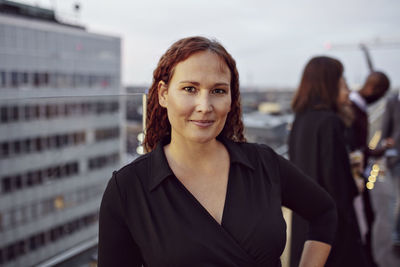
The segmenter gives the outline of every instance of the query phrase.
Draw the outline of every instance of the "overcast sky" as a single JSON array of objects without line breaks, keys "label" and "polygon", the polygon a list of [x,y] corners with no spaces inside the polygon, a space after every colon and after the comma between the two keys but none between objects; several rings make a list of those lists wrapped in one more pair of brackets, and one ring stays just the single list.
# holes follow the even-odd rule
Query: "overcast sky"
[{"label": "overcast sky", "polygon": [[[77,20],[91,31],[119,36],[122,40],[122,81],[124,85],[141,84],[150,84],[152,77],[152,72],[160,57],[173,42],[183,37],[197,35],[215,38],[223,44],[236,60],[242,85],[268,87],[297,87],[303,67],[312,56],[326,54],[340,59],[345,64],[345,75],[351,87],[360,84],[368,73],[367,65],[364,57],[357,45],[362,42],[398,43],[390,47],[386,45],[375,45],[370,51],[375,68],[384,71],[390,76],[393,86],[400,87],[400,0],[336,0],[332,1],[316,0],[149,0],[19,0],[23,2],[48,7],[54,6],[61,17],[74,19],[73,6],[78,1],[82,6]],[[331,51],[324,48],[327,43],[333,44]],[[337,45],[347,45],[340,49]]]}]

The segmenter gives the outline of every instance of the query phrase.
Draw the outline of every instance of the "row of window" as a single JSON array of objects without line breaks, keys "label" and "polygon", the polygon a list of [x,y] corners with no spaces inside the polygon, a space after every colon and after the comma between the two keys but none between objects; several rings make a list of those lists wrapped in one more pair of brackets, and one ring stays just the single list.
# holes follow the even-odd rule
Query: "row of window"
[{"label": "row of window", "polygon": [[[43,168],[36,170],[32,170],[25,173],[5,176],[1,177],[0,186],[1,184],[0,193],[6,194],[21,190],[27,189],[33,187],[42,185],[56,180],[68,178],[79,174],[80,170],[78,161],[73,161],[60,165],[55,165]],[[120,162],[120,157],[118,151],[110,154],[97,156],[88,159],[88,169],[93,170],[103,168]]]},{"label": "row of window", "polygon": [[48,104],[37,104],[15,105],[0,106],[0,123],[9,123],[23,121],[30,121],[40,119],[50,119],[63,117],[79,116],[93,114],[114,113],[119,110],[119,105],[118,101],[101,101],[97,102],[66,103]]},{"label": "row of window", "polygon": [[85,143],[86,139],[86,133],[83,131],[78,132],[59,134],[41,137],[33,137],[24,139],[16,140],[9,140],[0,143],[0,159],[5,158],[32,153],[40,152],[48,150],[64,148],[64,147],[73,146]]},{"label": "row of window", "polygon": [[87,228],[98,222],[98,212],[92,213],[70,221],[52,228],[43,232],[38,233],[27,238],[22,240],[19,240],[7,246],[0,248],[0,264],[4,264],[12,261],[18,258],[43,247],[50,245],[54,242],[58,241],[86,228]]},{"label": "row of window", "polygon": [[36,220],[43,217],[59,211],[72,208],[81,205],[101,196],[103,189],[103,185],[98,185],[96,186],[92,186],[81,188],[78,190],[67,193],[62,195],[56,196],[41,200],[40,201],[19,206],[0,212],[0,232],[9,230]]},{"label": "row of window", "polygon": [[12,51],[12,55],[18,52],[26,54],[32,54],[38,57],[55,57],[54,60],[66,60],[61,56],[67,55],[71,58],[87,59],[92,61],[95,60],[95,63],[102,62],[107,59],[108,65],[110,60],[115,61],[119,59],[120,41],[118,38],[105,38],[93,35],[85,34],[86,35],[72,33],[68,33],[64,31],[47,30],[30,27],[20,25],[2,23],[0,26],[0,51]]},{"label": "row of window", "polygon": [[97,129],[95,132],[95,138],[96,142],[106,140],[112,139],[119,138],[120,134],[120,130],[119,127],[113,127],[111,128]]},{"label": "row of window", "polygon": [[1,193],[10,193],[16,191],[21,190],[46,183],[56,180],[70,177],[79,173],[79,165],[77,161],[73,161],[60,165],[55,165],[44,168],[37,170],[29,171],[25,173],[5,176],[1,178]]},{"label": "row of window", "polygon": [[118,152],[115,153],[106,155],[97,156],[93,158],[89,159],[89,163],[88,164],[89,170],[99,169],[109,165],[112,165],[118,163],[120,159],[120,156]]},{"label": "row of window", "polygon": [[44,88],[42,87],[61,88],[114,88],[118,86],[116,78],[109,75],[81,74],[74,74],[58,73],[44,72],[10,71],[0,70],[0,88],[28,88],[37,87]]}]

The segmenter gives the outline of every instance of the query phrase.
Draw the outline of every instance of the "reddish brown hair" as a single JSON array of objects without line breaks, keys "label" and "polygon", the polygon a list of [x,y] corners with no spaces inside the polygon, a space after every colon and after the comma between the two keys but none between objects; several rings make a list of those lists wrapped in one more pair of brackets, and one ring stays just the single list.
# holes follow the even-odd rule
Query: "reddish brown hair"
[{"label": "reddish brown hair", "polygon": [[243,133],[244,126],[241,117],[241,111],[239,85],[239,77],[235,61],[222,45],[216,41],[201,37],[189,37],[177,41],[170,47],[160,59],[156,68],[153,73],[153,82],[148,92],[146,130],[144,145],[148,152],[154,149],[158,141],[171,132],[171,126],[167,116],[167,110],[159,105],[158,92],[158,85],[160,81],[164,81],[167,86],[173,75],[175,66],[180,62],[185,60],[195,53],[203,51],[209,51],[216,54],[222,58],[227,65],[230,71],[231,77],[230,90],[231,88],[231,109],[227,117],[224,127],[219,136],[225,137],[233,141],[240,142],[244,142],[245,140]]},{"label": "reddish brown hair", "polygon": [[292,108],[296,113],[301,112],[309,108],[328,108],[337,111],[337,100],[339,93],[339,81],[343,73],[343,66],[341,62],[333,58],[322,56],[315,57],[310,60],[305,67],[299,87],[292,102]]}]

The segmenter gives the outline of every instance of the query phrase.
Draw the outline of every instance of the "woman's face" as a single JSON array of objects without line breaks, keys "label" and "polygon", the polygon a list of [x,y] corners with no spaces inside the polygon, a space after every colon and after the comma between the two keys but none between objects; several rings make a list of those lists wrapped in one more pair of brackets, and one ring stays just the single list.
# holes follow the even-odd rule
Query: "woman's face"
[{"label": "woman's face", "polygon": [[194,54],[185,60],[177,64],[174,70],[174,73],[168,85],[161,81],[158,86],[159,102],[161,106],[167,109],[168,118],[171,125],[171,139],[182,139],[186,141],[205,143],[214,140],[222,130],[231,107],[231,93],[230,86],[231,76],[229,68],[223,60],[216,54],[208,51],[203,51]]},{"label": "woman's face", "polygon": [[338,95],[337,104],[339,107],[344,105],[348,105],[350,104],[349,95],[349,89],[345,80],[342,76],[339,81],[339,93]]}]

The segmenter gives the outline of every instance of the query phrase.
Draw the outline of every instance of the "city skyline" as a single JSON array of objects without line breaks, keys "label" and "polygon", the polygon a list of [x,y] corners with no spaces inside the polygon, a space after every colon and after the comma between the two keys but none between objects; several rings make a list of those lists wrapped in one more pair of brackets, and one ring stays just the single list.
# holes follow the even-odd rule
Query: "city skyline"
[{"label": "city skyline", "polygon": [[[45,1],[18,0],[21,2],[55,9],[58,17],[83,24],[90,31],[116,35],[122,38],[122,81],[124,85],[148,85],[151,81],[153,71],[160,57],[173,42],[183,37],[194,35],[200,35],[218,39],[236,59],[242,86],[275,87],[294,87],[298,84],[303,67],[312,56],[325,54],[337,58],[345,64],[345,75],[351,87],[355,87],[361,84],[368,73],[367,62],[358,46],[360,42],[375,43],[397,43],[391,47],[375,45],[370,51],[374,66],[388,74],[394,87],[400,87],[400,70],[397,66],[400,59],[400,19],[398,15],[400,4],[397,0],[370,1],[367,3],[361,0],[346,1],[342,0],[332,1],[301,0],[296,2],[282,1],[263,1],[257,0],[245,1],[235,0],[227,2],[222,0],[208,1],[157,0],[149,1],[106,1],[80,0],[80,12],[75,14],[72,7],[77,1]],[[326,43],[332,44],[334,49],[326,50]],[[347,45],[345,49],[335,49],[336,45]]]}]

